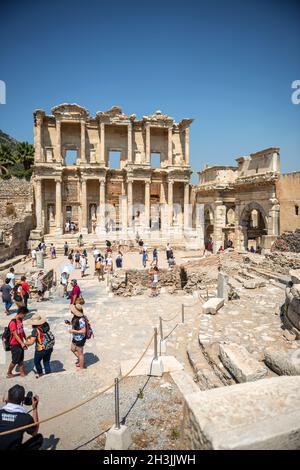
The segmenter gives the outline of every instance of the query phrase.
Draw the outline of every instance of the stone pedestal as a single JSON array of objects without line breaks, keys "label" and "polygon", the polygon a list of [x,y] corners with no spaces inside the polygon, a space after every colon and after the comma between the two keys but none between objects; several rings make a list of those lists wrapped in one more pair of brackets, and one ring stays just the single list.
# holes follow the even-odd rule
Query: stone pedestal
[{"label": "stone pedestal", "polygon": [[42,269],[44,269],[44,259],[43,252],[41,251],[37,251],[36,256],[37,268]]},{"label": "stone pedestal", "polygon": [[35,230],[31,230],[28,242],[28,248],[30,251],[34,248],[36,248],[43,238],[43,234],[42,230],[38,229],[33,229]]},{"label": "stone pedestal", "polygon": [[164,371],[163,362],[161,357],[157,357],[159,358],[153,360],[150,365],[150,369],[149,374],[151,376],[156,376],[160,377],[162,376]]},{"label": "stone pedestal", "polygon": [[130,432],[126,425],[121,425],[119,429],[114,427],[113,427],[108,431],[105,446],[105,450],[127,450],[130,446],[132,442]]},{"label": "stone pedestal", "polygon": [[228,275],[222,272],[219,272],[218,275],[218,287],[217,292],[218,298],[223,298],[226,302],[228,299]]}]

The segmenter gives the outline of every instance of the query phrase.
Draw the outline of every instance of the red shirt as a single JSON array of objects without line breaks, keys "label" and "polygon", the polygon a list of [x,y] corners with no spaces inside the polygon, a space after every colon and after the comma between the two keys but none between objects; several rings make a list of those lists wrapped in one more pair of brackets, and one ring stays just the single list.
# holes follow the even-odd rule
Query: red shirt
[{"label": "red shirt", "polygon": [[11,333],[11,335],[9,343],[12,347],[13,346],[19,345],[19,343],[15,337],[12,335],[13,331],[16,331],[20,339],[23,340],[25,337],[23,326],[23,322],[19,320],[13,321],[15,320],[11,321],[9,325],[9,329]]},{"label": "red shirt", "polygon": [[29,284],[25,281],[22,281],[21,285],[22,287],[23,295],[29,293],[30,288]]},{"label": "red shirt", "polygon": [[71,292],[71,302],[69,303],[73,304],[74,302],[74,295],[77,298],[80,294],[80,289],[78,285],[76,284],[73,288]]}]

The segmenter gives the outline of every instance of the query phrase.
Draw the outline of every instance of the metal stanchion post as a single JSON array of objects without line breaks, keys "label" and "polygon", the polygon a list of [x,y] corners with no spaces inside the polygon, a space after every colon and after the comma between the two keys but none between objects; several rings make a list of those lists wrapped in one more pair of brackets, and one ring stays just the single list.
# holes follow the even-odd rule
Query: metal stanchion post
[{"label": "metal stanchion post", "polygon": [[132,443],[131,435],[129,430],[125,424],[120,424],[119,399],[119,378],[115,378],[114,385],[115,383],[115,425],[111,427],[107,434],[105,446],[105,450],[127,450]]},{"label": "metal stanchion post", "polygon": [[115,378],[115,427],[116,429],[120,429],[120,422],[119,403],[119,378]]},{"label": "metal stanchion post", "polygon": [[162,342],[164,338],[163,337],[163,328],[162,321],[162,317],[159,317],[160,327],[160,337]]},{"label": "metal stanchion post", "polygon": [[184,323],[184,304],[182,304],[182,323]]},{"label": "metal stanchion post", "polygon": [[155,326],[154,331],[154,360],[157,360],[158,359],[158,355],[157,340],[157,329]]}]

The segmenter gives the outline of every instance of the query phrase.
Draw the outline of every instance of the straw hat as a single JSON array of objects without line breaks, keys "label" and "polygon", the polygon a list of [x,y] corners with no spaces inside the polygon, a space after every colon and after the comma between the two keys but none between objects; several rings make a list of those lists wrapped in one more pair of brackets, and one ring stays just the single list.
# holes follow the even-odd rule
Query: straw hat
[{"label": "straw hat", "polygon": [[47,322],[47,318],[44,316],[38,313],[35,313],[28,321],[28,323],[34,326],[38,326],[43,324]]},{"label": "straw hat", "polygon": [[73,314],[74,315],[78,317],[82,317],[83,315],[83,309],[82,305],[78,304],[74,305],[73,303],[70,307],[70,309]]}]

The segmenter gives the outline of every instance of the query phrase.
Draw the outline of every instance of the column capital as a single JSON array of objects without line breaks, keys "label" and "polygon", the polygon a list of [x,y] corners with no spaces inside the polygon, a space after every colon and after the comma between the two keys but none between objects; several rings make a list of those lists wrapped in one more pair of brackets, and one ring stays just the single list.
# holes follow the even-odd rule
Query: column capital
[{"label": "column capital", "polygon": [[60,177],[55,177],[54,179],[55,183],[62,183],[62,178]]}]

